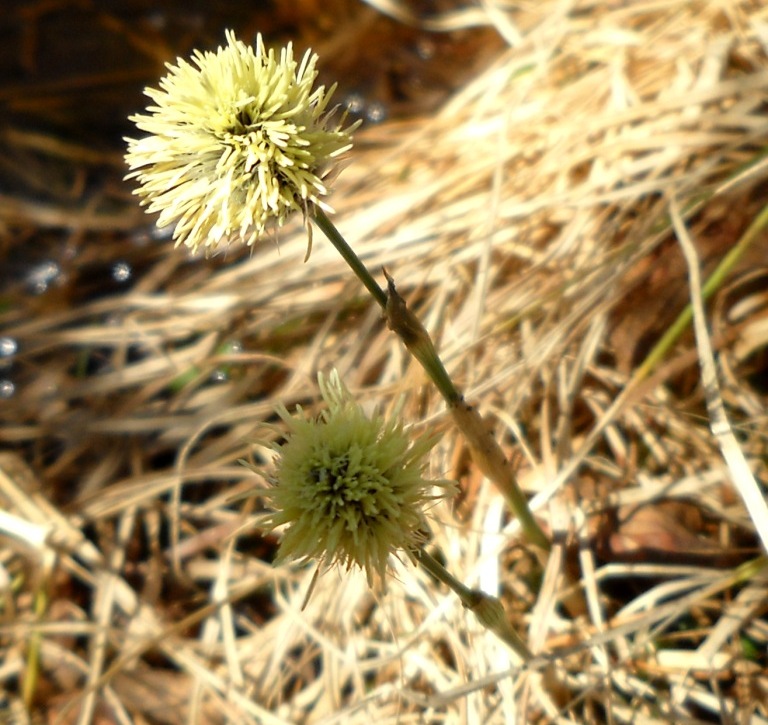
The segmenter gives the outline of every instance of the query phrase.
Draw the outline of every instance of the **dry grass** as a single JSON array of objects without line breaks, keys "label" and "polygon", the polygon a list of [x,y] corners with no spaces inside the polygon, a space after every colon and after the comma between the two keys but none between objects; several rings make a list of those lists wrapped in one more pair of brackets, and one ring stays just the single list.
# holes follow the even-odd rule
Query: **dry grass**
[{"label": "dry grass", "polygon": [[[0,229],[5,260],[35,259],[28,246],[62,240],[77,259],[75,284],[35,296],[11,279],[2,297],[2,334],[18,342],[12,370],[16,393],[0,403],[0,523],[7,533],[0,548],[0,704],[7,722],[265,723],[768,722],[768,581],[759,536],[768,523],[750,514],[741,497],[767,485],[766,448],[768,243],[759,233],[704,308],[711,334],[691,328],[648,357],[691,299],[697,257],[706,280],[764,208],[768,130],[768,11],[760,1],[486,3],[471,12],[433,18],[433,25],[486,22],[512,44],[434,114],[367,127],[333,194],[337,225],[373,270],[385,265],[434,335],[450,372],[486,415],[506,449],[522,447],[527,459],[522,480],[555,544],[544,570],[523,545],[495,490],[474,471],[436,396],[333,251],[317,234],[310,263],[302,264],[307,240],[297,225],[273,241],[203,262],[156,240],[124,188],[107,186],[95,199],[84,193],[67,203],[0,195]],[[433,460],[434,474],[460,480],[461,500],[434,509],[434,546],[460,580],[502,597],[515,624],[543,662],[528,670],[424,573],[402,564],[386,595],[369,590],[360,574],[331,572],[320,578],[306,610],[299,611],[313,571],[269,564],[276,542],[247,527],[265,482],[237,462],[250,455],[267,470],[274,403],[313,405],[315,372],[335,366],[362,401],[388,406],[405,393],[413,425],[445,430]],[[120,166],[119,156],[83,158],[81,149],[23,132],[13,144],[55,160]],[[108,281],[110,268],[123,259],[136,271],[127,289]],[[399,3],[369,2],[381,10],[398,13]],[[566,588],[578,580],[582,597]]]}]

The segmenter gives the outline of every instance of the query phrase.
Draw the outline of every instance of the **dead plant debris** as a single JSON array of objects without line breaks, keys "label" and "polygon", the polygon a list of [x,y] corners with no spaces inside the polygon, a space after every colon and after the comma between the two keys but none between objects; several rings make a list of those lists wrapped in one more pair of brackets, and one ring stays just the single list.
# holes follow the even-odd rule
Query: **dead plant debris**
[{"label": "dead plant debris", "polygon": [[[757,222],[767,206],[768,8],[758,1],[464,3],[347,0],[196,5],[12,0],[0,20],[0,523],[0,722],[314,723],[768,722],[768,581],[758,522],[743,504],[744,485],[764,496],[768,482],[768,239]],[[316,239],[310,262],[299,221],[275,238],[207,260],[191,259],[155,232],[123,181],[122,134],[167,60],[222,43],[224,28],[317,50],[327,82],[339,80],[345,105],[367,119],[332,198],[336,222],[373,270],[386,266],[436,339],[446,363],[512,455],[524,454],[522,480],[554,545],[545,568],[523,547],[505,506],[474,468],[435,395],[331,249]],[[385,596],[369,590],[362,575],[332,573],[320,578],[306,610],[299,611],[313,570],[271,564],[278,542],[252,526],[269,472],[276,403],[315,409],[315,373],[334,366],[363,403],[388,407],[405,394],[411,422],[444,433],[431,462],[436,478],[454,477],[462,487],[455,503],[437,505],[432,547],[458,579],[503,598],[510,618],[541,662],[526,670],[433,581],[403,563]],[[744,253],[704,304],[718,389],[702,385],[702,342],[690,323],[660,348],[691,298],[690,248],[682,245],[677,209],[706,281],[745,237]],[[752,481],[739,481],[710,419],[714,394]]]}]

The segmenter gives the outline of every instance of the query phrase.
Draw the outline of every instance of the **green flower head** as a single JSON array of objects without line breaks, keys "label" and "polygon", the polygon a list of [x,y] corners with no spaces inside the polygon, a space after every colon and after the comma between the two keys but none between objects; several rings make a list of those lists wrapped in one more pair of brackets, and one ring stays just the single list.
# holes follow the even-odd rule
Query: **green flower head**
[{"label": "green flower head", "polygon": [[[355,565],[365,570],[370,585],[377,576],[383,583],[389,554],[400,551],[410,554],[425,540],[424,506],[447,492],[453,485],[447,481],[430,481],[423,478],[427,455],[436,442],[435,438],[422,438],[412,442],[400,423],[375,415],[369,418],[351,396],[334,371],[328,379],[319,376],[320,389],[328,408],[316,419],[308,419],[299,408],[297,416],[291,416],[284,408],[277,410],[289,427],[288,440],[278,447],[279,457],[273,488],[268,493],[276,512],[267,520],[270,527],[286,525],[277,559],[317,560],[328,566],[338,562],[348,569]],[[432,494],[434,486],[446,489],[442,494]]]},{"label": "green flower head", "polygon": [[154,103],[143,113],[130,118],[148,136],[128,140],[126,159],[130,172],[126,178],[136,178],[140,185],[136,191],[149,212],[159,212],[158,227],[174,224],[175,243],[212,252],[221,244],[237,239],[250,246],[268,229],[280,227],[292,213],[314,204],[330,210],[320,199],[329,192],[324,180],[333,160],[352,147],[351,128],[331,123],[332,110],[327,108],[335,87],[314,89],[317,56],[308,51],[297,65],[290,43],[277,58],[273,50],[266,51],[260,34],[254,48],[236,39],[233,31],[226,31],[227,46],[214,52],[194,52],[191,63],[179,58],[176,64],[166,64],[169,72],[160,82],[160,89],[148,88],[144,91]]}]

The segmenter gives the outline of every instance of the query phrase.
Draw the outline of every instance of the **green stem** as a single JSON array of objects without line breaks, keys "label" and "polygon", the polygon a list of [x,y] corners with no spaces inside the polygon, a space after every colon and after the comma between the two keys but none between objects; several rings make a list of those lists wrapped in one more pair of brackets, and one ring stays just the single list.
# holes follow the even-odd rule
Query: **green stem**
[{"label": "green stem", "polygon": [[442,362],[427,331],[396,290],[393,279],[384,271],[388,285],[386,292],[380,287],[362,262],[323,211],[315,205],[312,218],[385,312],[388,326],[398,335],[410,353],[418,360],[445,400],[456,425],[462,433],[480,469],[497,487],[505,497],[529,541],[547,551],[551,546],[548,538],[539,525],[530,509],[526,498],[517,483],[515,470],[506,457],[495,439],[486,428],[477,410],[466,403],[461,393],[453,383]]},{"label": "green stem", "polygon": [[382,309],[386,309],[387,301],[387,295],[372,276],[368,270],[321,208],[314,205],[312,219],[331,242],[345,261],[367,289]]},{"label": "green stem", "polygon": [[462,401],[462,396],[453,383],[442,362],[426,329],[418,318],[407,306],[404,299],[398,294],[392,277],[384,270],[388,285],[387,290],[387,303],[385,309],[388,325],[401,339],[409,351],[420,363],[447,402],[451,406],[458,404]]},{"label": "green stem", "polygon": [[499,600],[478,590],[469,589],[455,578],[443,565],[423,549],[418,549],[414,553],[418,561],[427,571],[457,594],[465,608],[473,612],[484,627],[493,633],[519,655],[524,662],[529,662],[533,659],[533,655],[524,642],[511,625]]},{"label": "green stem", "polygon": [[[708,278],[702,287],[702,300],[708,300],[720,287],[728,275],[747,249],[764,229],[768,224],[768,205],[759,213],[739,240],[725,256],[717,267]],[[691,323],[692,317],[692,305],[689,303],[680,314],[636,370],[629,385],[633,386],[638,384],[647,377],[664,357],[675,342]]]}]

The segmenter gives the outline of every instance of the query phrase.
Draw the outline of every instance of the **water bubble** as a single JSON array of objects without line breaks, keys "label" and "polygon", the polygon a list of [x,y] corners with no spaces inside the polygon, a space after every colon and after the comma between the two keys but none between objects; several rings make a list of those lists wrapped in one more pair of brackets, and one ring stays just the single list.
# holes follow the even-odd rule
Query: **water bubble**
[{"label": "water bubble", "polygon": [[365,107],[365,98],[361,93],[355,92],[350,92],[344,100],[344,106],[350,113],[357,114],[361,114]]},{"label": "water bubble", "polygon": [[149,230],[149,235],[151,239],[158,241],[166,241],[171,240],[174,230],[174,225],[167,225],[161,228],[154,225]]},{"label": "water bubble", "polygon": [[227,371],[223,369],[219,368],[214,371],[211,375],[211,381],[215,383],[221,383],[225,382],[229,380],[229,375]]},{"label": "water bubble", "polygon": [[6,379],[2,379],[4,380],[0,380],[0,399],[8,399],[12,397],[15,393],[15,387],[14,383]]},{"label": "water bubble", "polygon": [[230,352],[234,354],[243,353],[243,345],[241,341],[236,340],[230,342],[228,347]]},{"label": "water bubble", "polygon": [[126,283],[132,276],[132,268],[126,261],[117,261],[112,268],[112,276],[115,281],[119,283]]},{"label": "water bubble", "polygon": [[152,29],[158,31],[163,30],[166,28],[168,20],[166,14],[160,11],[149,12],[145,17],[145,20]]},{"label": "water bubble", "polygon": [[42,294],[47,291],[50,286],[61,274],[61,268],[57,263],[51,260],[47,260],[33,267],[27,275],[26,280],[27,285],[31,293],[36,294]]},{"label": "water bubble", "polygon": [[436,51],[436,44],[431,38],[423,37],[418,39],[415,46],[415,50],[418,57],[422,60],[426,61],[432,59]]},{"label": "water bubble", "polygon": [[386,119],[387,115],[387,109],[385,105],[378,101],[373,101],[368,106],[366,110],[366,117],[369,122],[374,123],[379,123]]},{"label": "water bubble", "polygon": [[12,357],[18,350],[18,342],[13,338],[5,336],[0,338],[0,357]]},{"label": "water bubble", "polygon": [[134,230],[130,235],[130,240],[133,245],[139,248],[144,248],[151,244],[154,240],[150,235],[147,229],[140,229],[138,230]]}]

